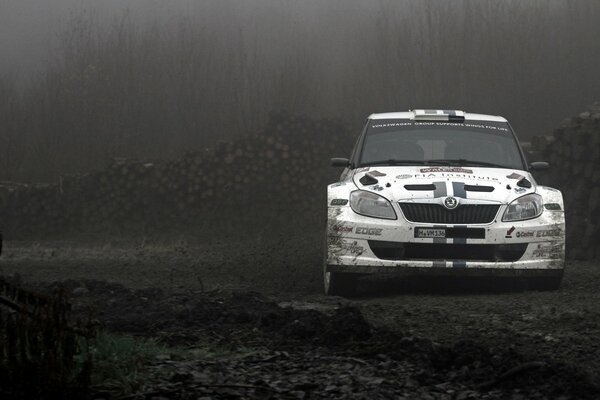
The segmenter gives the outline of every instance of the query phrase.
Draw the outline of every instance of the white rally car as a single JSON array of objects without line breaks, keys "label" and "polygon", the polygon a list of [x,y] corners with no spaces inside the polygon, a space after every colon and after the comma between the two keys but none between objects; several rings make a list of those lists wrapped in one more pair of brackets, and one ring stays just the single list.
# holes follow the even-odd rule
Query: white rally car
[{"label": "white rally car", "polygon": [[447,110],[415,110],[407,112],[372,114],[349,159],[332,158],[332,166],[345,167],[339,182],[328,186],[328,216],[324,271],[324,285],[326,294],[351,295],[356,288],[357,278],[364,274],[396,271],[450,275],[514,276],[526,278],[542,290],[559,288],[563,273],[565,256],[565,225],[563,199],[560,191],[537,184],[529,171],[548,168],[548,163],[536,162],[528,165],[518,141],[508,122],[502,117]]}]

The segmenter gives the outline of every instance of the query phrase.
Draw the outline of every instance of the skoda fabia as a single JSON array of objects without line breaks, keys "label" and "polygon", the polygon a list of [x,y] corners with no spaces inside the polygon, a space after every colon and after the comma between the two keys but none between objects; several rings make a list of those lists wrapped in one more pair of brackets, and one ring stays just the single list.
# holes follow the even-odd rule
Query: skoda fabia
[{"label": "skoda fabia", "polygon": [[326,294],[351,295],[361,275],[383,272],[431,273],[452,276],[515,276],[525,278],[544,289],[558,289],[563,275],[565,252],[565,220],[562,194],[558,190],[537,184],[529,171],[547,168],[549,164],[542,162],[528,163],[510,124],[503,117],[448,110],[415,110],[407,112],[375,114],[371,115],[349,158],[334,158],[331,165],[345,168],[339,182],[328,186],[328,217],[324,267],[324,285]]}]

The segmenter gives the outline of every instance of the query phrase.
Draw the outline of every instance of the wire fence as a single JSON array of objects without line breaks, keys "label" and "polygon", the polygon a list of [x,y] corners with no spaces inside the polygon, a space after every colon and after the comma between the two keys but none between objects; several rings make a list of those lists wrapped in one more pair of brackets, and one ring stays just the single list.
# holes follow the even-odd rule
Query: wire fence
[{"label": "wire fence", "polygon": [[47,398],[73,398],[79,393],[83,393],[89,387],[92,361],[89,349],[89,340],[95,335],[91,319],[86,322],[74,321],[71,316],[71,307],[62,290],[58,290],[52,295],[45,295],[26,290],[4,278],[0,278],[0,397],[36,399]]}]

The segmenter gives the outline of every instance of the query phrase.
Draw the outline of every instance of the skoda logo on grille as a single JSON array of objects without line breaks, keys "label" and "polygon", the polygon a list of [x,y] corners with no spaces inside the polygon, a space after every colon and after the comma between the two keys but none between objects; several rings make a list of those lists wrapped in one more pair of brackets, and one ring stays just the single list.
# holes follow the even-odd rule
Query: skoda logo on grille
[{"label": "skoda logo on grille", "polygon": [[457,199],[454,197],[446,197],[444,200],[444,205],[447,209],[451,210],[456,208],[458,205],[459,204]]}]

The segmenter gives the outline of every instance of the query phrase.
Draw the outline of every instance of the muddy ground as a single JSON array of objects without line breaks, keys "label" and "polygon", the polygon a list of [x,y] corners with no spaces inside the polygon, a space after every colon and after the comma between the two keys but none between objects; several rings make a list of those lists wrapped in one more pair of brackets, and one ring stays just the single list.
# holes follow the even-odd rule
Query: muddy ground
[{"label": "muddy ground", "polygon": [[178,351],[161,355],[144,366],[144,385],[128,392],[96,385],[95,398],[214,398],[406,398],[443,399],[510,398],[600,398],[600,270],[594,262],[569,262],[562,288],[554,292],[532,292],[519,282],[420,280],[389,276],[362,281],[358,297],[351,299],[321,296],[320,240],[285,240],[267,245],[258,239],[197,245],[187,241],[157,244],[106,242],[101,245],[61,242],[34,243],[7,242],[0,263],[0,273],[12,276],[43,291],[62,286],[71,296],[76,314],[92,308],[104,331],[152,339]]}]

